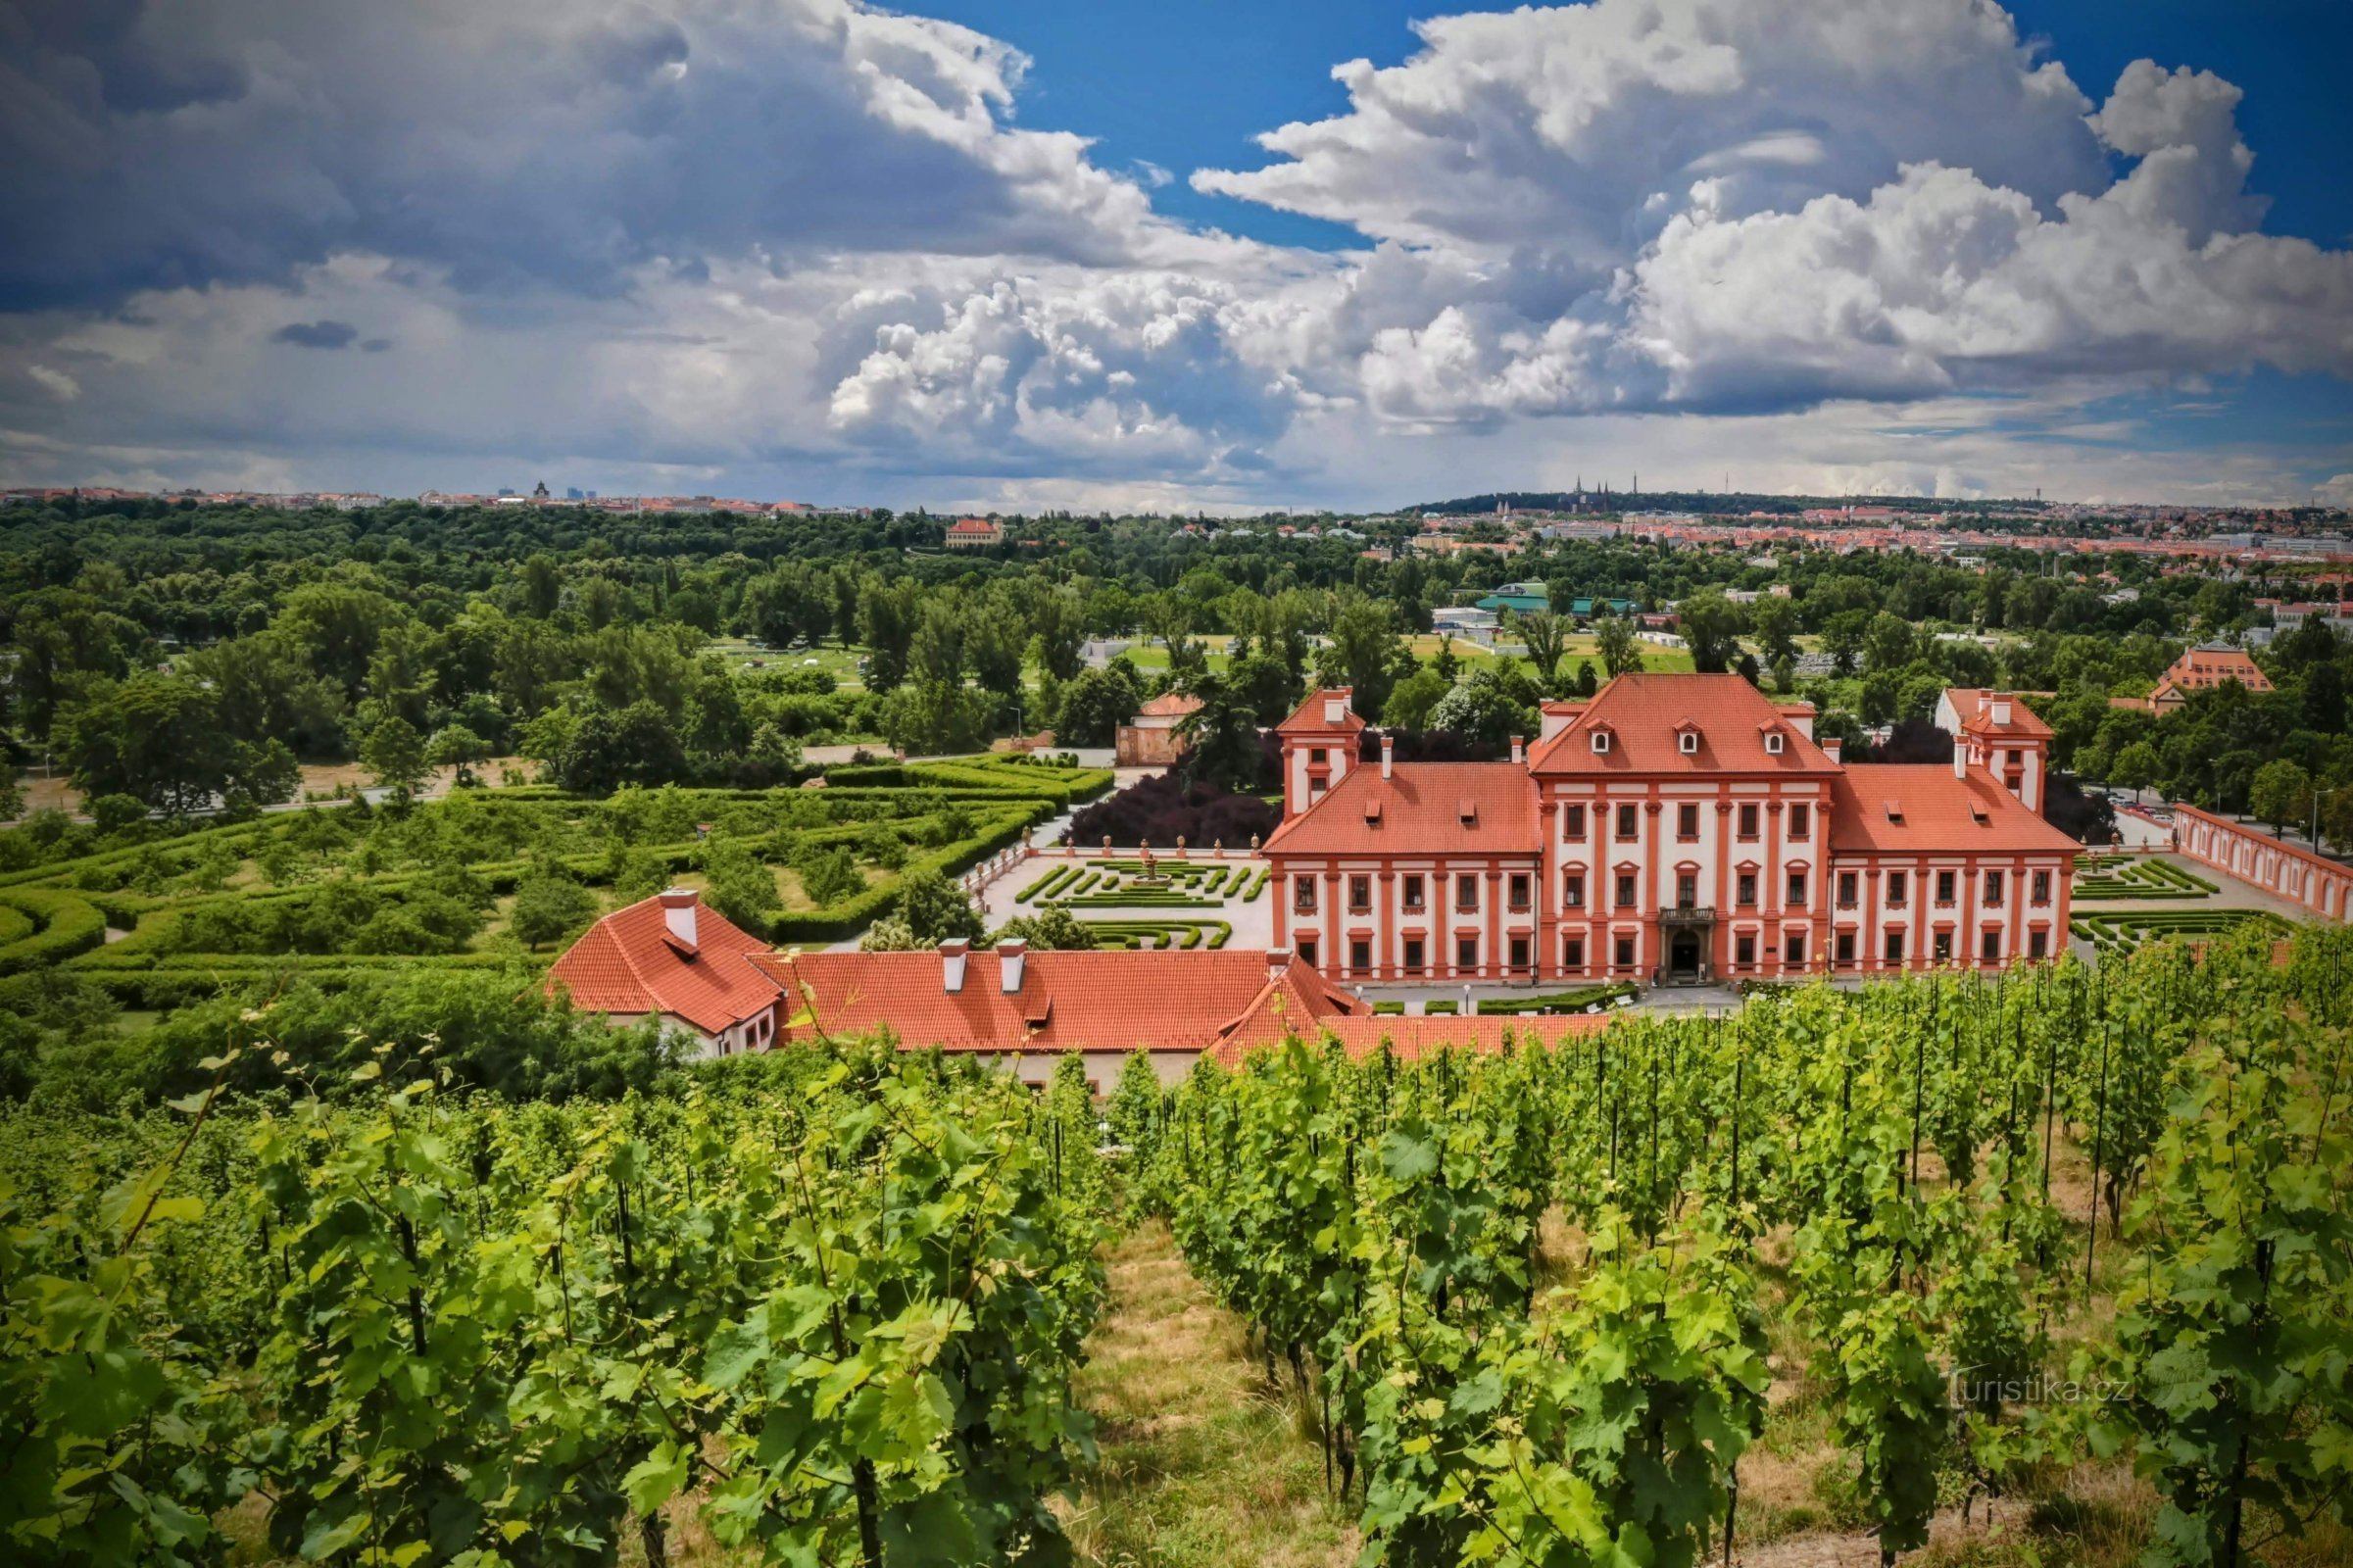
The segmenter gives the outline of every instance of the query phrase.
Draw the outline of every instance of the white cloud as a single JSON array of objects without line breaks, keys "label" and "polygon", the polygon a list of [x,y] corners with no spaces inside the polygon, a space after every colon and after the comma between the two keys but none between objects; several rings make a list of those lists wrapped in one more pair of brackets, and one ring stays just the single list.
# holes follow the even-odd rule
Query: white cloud
[{"label": "white cloud", "polygon": [[61,402],[70,402],[80,396],[80,387],[72,375],[42,364],[28,363],[25,367],[25,373],[54,399]]},{"label": "white cloud", "polygon": [[[1387,503],[1616,467],[1714,483],[1718,457],[1747,462],[1756,485],[1907,490],[2121,492],[2132,483],[2295,495],[2353,461],[2353,438],[2258,471],[2230,455],[2159,460],[2093,404],[2122,391],[2208,385],[2257,367],[2353,377],[2353,254],[2265,233],[2230,82],[2138,61],[2096,105],[1984,0],[1625,0],[1433,20],[1402,66],[1341,65],[1347,113],[1268,132],[1266,169],[1196,172],[1196,188],[1355,226],[1366,245],[1339,255],[1287,250],[1173,223],[1151,210],[1157,166],[1100,167],[1082,137],[1013,124],[1028,61],[968,28],[840,0],[684,0],[607,11],[429,1],[356,11],[270,0],[0,2],[0,196],[19,224],[0,256],[0,473],[310,471],[311,483],[512,483],[516,466],[593,470],[604,489],[644,482],[923,500],[1111,495]],[[1988,410],[2044,414],[2047,440],[2026,447]]]}]

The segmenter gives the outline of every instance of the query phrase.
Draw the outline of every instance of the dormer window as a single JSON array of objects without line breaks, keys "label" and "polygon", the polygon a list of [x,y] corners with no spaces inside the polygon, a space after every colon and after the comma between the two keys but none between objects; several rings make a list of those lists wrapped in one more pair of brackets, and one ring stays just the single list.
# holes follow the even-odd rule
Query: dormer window
[{"label": "dormer window", "polygon": [[1595,730],[1592,736],[1592,751],[1597,755],[1607,754],[1610,750],[1611,735],[1608,730]]},{"label": "dormer window", "polygon": [[1784,750],[1784,736],[1777,731],[1767,733],[1763,741],[1765,752],[1772,756],[1782,755]]},{"label": "dormer window", "polygon": [[1699,736],[1695,730],[1686,729],[1679,733],[1679,751],[1686,756],[1696,755],[1699,749]]}]

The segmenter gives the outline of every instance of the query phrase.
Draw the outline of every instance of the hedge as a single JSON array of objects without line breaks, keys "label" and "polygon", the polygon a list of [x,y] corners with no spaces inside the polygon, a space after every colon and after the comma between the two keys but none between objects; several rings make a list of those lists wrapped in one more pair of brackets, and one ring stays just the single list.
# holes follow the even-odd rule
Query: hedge
[{"label": "hedge", "polygon": [[2070,921],[2071,935],[2091,944],[2099,953],[2126,953],[2147,941],[2174,938],[2219,938],[2252,922],[2283,935],[2292,929],[2288,921],[2266,909],[2197,909],[2153,911],[2091,911],[2075,914]]},{"label": "hedge", "polygon": [[1427,1002],[1424,1010],[1426,1016],[1451,1016],[1459,1014],[1459,1004],[1457,1001],[1449,999]]},{"label": "hedge", "polygon": [[1483,999],[1478,1004],[1477,1010],[1480,1015],[1525,1015],[1578,1013],[1602,1010],[1622,998],[1638,995],[1638,987],[1630,983],[1617,982],[1591,986],[1560,993],[1522,997],[1501,997]]},{"label": "hedge", "polygon": [[1397,1016],[1403,1015],[1405,1011],[1405,1003],[1398,1001],[1383,1001],[1372,1004],[1373,1014],[1377,1016]]},{"label": "hedge", "polygon": [[900,881],[914,870],[935,869],[953,878],[1020,838],[1036,823],[1054,814],[1047,803],[1034,800],[972,838],[945,847],[931,856],[911,860],[900,877],[871,887],[840,903],[821,909],[781,913],[768,922],[767,936],[780,944],[840,940],[858,934],[884,914],[899,896]]},{"label": "hedge", "polygon": [[1271,867],[1262,867],[1252,881],[1248,891],[1244,896],[1244,903],[1254,903],[1264,889],[1271,874]]},{"label": "hedge", "polygon": [[1144,938],[1153,938],[1159,948],[1187,950],[1203,947],[1209,950],[1222,949],[1232,937],[1231,923],[1221,920],[1178,920],[1082,921],[1097,937],[1100,947],[1128,950],[1141,946]]},{"label": "hedge", "polygon": [[19,887],[0,892],[0,904],[38,925],[38,930],[0,948],[0,974],[14,973],[42,964],[53,963],[103,945],[106,926],[102,912],[83,896],[62,889]]}]

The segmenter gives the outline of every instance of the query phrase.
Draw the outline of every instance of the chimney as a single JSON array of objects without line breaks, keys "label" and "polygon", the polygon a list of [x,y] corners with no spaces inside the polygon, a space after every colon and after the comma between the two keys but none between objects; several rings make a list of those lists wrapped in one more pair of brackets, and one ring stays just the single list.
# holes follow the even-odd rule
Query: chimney
[{"label": "chimney", "polygon": [[1380,777],[1388,781],[1393,775],[1395,743],[1393,736],[1385,733],[1381,740]]},{"label": "chimney", "polygon": [[1025,965],[1026,939],[1004,939],[997,944],[997,952],[1000,958],[1002,993],[1008,995],[1018,994],[1022,989]]},{"label": "chimney", "polygon": [[1269,948],[1266,954],[1269,980],[1279,980],[1286,975],[1292,963],[1295,955],[1290,947]]},{"label": "chimney", "polygon": [[2007,699],[1995,700],[1991,705],[1991,716],[1993,725],[2007,727],[2011,722],[2012,705]]},{"label": "chimney", "polygon": [[1826,738],[1819,743],[1821,749],[1830,761],[1836,764],[1841,763],[1842,740],[1838,738]]},{"label": "chimney", "polygon": [[662,891],[659,896],[666,929],[671,937],[690,948],[698,947],[698,894],[695,889],[674,887]]},{"label": "chimney", "polygon": [[949,995],[960,994],[964,981],[970,946],[969,939],[944,939],[938,946],[943,960],[944,988]]},{"label": "chimney", "polygon": [[1524,763],[1524,738],[1515,734],[1510,739],[1510,760],[1515,765]]},{"label": "chimney", "polygon": [[1967,760],[1967,745],[1963,739],[1956,737],[1953,743],[1952,758],[1952,769],[1954,778],[1961,779],[1966,778]]}]

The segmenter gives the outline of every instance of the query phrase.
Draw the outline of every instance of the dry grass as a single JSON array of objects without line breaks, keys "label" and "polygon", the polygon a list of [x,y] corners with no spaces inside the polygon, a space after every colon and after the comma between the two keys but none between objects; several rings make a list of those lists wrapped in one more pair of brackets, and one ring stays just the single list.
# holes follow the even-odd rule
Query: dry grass
[{"label": "dry grass", "polygon": [[1349,1563],[1357,1547],[1352,1506],[1328,1501],[1312,1414],[1266,1379],[1262,1362],[1249,1352],[1240,1321],[1214,1305],[1189,1272],[1164,1226],[1152,1221],[1126,1237],[1109,1257],[1111,1302],[1090,1345],[1091,1360],[1078,1379],[1079,1401],[1097,1417],[1100,1459],[1063,1514],[1080,1562],[1111,1568],[1201,1568],[1238,1563],[1293,1568]]}]

